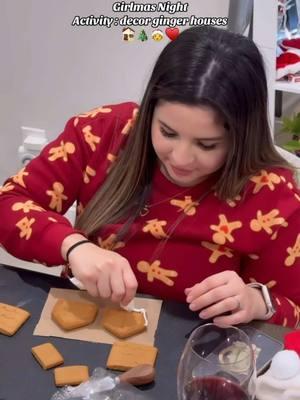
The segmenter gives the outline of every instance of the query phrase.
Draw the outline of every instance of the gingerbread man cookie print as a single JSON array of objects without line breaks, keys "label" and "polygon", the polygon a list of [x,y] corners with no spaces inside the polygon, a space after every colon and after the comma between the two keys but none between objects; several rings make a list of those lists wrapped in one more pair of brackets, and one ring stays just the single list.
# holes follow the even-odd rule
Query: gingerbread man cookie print
[{"label": "gingerbread man cookie print", "polygon": [[156,260],[151,264],[145,261],[142,261],[138,262],[137,267],[138,271],[142,272],[147,274],[147,279],[149,282],[153,282],[155,278],[156,279],[162,282],[168,286],[173,286],[175,282],[170,278],[172,278],[178,277],[178,273],[176,271],[160,267],[161,262],[158,260]]}]

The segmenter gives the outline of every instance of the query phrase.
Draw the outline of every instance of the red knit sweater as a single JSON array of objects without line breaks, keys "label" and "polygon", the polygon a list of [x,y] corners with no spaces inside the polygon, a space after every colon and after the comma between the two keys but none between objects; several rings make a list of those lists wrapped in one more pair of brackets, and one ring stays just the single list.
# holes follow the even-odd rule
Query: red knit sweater
[{"label": "red knit sweater", "polygon": [[[300,287],[300,195],[290,171],[280,168],[264,170],[249,180],[243,196],[227,202],[221,201],[211,189],[212,182],[208,180],[192,188],[183,188],[169,181],[157,167],[154,177],[148,212],[137,218],[124,240],[113,245],[114,234],[118,231],[120,224],[109,225],[95,236],[95,242],[104,248],[114,250],[128,259],[139,283],[139,291],[163,298],[185,300],[184,290],[211,275],[226,270],[236,270],[245,282],[256,281],[266,284],[271,290],[277,305],[277,311],[271,321],[283,325],[294,326],[299,323]],[[61,135],[44,149],[42,153],[0,188],[0,241],[6,250],[18,258],[45,263],[50,266],[64,263],[60,252],[63,239],[71,233],[78,232],[63,215],[76,200],[78,213],[83,209],[105,179],[108,171],[130,132],[138,106],[132,102],[98,108],[70,119]],[[184,213],[183,218],[173,232],[174,224]]]}]

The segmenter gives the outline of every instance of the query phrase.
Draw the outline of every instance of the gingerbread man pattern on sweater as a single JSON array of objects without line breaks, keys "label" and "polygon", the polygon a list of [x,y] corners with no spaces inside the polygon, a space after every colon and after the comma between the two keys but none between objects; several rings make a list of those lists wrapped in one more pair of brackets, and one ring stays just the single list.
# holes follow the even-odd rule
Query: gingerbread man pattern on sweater
[{"label": "gingerbread man pattern on sweater", "polygon": [[[216,273],[227,270],[234,270],[247,282],[260,282],[269,286],[277,306],[277,311],[270,321],[290,327],[298,324],[300,315],[300,235],[300,195],[290,171],[282,168],[274,168],[262,170],[250,179],[242,193],[233,199],[221,201],[213,190],[213,181],[209,179],[194,187],[188,188],[183,192],[181,187],[169,181],[157,166],[154,172],[152,189],[147,203],[150,207],[135,220],[125,238],[117,242],[117,233],[122,223],[109,224],[92,237],[94,242],[103,248],[115,251],[127,258],[138,280],[139,291],[163,298],[185,300],[184,289]],[[60,251],[63,238],[77,231],[63,215],[73,203],[77,201],[77,214],[81,213],[88,202],[103,183],[130,135],[138,112],[138,106],[134,103],[123,104],[103,106],[70,119],[60,136],[45,147],[41,154],[4,183],[0,190],[0,243],[14,256],[30,261],[43,263],[49,266],[64,264]]]}]

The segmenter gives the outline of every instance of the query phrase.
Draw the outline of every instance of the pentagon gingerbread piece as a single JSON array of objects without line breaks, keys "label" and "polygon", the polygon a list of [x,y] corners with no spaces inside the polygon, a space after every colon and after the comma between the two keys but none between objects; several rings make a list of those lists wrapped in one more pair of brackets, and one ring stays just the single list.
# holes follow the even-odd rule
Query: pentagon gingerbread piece
[{"label": "pentagon gingerbread piece", "polygon": [[122,309],[105,308],[102,319],[102,326],[108,331],[118,338],[124,339],[142,332],[146,329],[145,320],[143,314],[139,312],[135,312],[127,311]]},{"label": "pentagon gingerbread piece", "polygon": [[14,335],[30,316],[29,312],[21,308],[10,305],[4,303],[0,303],[0,333],[5,335],[10,336]]},{"label": "pentagon gingerbread piece", "polygon": [[92,323],[95,319],[97,315],[98,309],[97,304],[84,302],[59,299],[54,306],[51,315],[52,319],[63,329],[68,331],[88,325]]}]

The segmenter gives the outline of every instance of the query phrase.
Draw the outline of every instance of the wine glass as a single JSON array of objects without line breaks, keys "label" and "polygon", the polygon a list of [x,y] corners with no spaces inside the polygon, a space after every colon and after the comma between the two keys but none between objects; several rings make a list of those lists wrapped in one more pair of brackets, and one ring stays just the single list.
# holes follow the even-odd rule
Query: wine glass
[{"label": "wine glass", "polygon": [[177,373],[177,391],[179,400],[253,400],[255,395],[256,374],[255,359],[254,351],[249,337],[241,330],[235,327],[231,327],[222,328],[212,323],[201,326],[194,330],[187,343],[181,356]]}]

